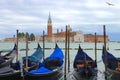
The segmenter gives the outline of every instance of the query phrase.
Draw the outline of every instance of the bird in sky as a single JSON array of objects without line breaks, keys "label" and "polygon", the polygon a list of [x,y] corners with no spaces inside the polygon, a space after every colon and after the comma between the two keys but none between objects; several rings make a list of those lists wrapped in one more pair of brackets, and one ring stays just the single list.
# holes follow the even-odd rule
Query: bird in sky
[{"label": "bird in sky", "polygon": [[110,6],[114,6],[114,4],[107,2],[105,3],[108,4]]}]

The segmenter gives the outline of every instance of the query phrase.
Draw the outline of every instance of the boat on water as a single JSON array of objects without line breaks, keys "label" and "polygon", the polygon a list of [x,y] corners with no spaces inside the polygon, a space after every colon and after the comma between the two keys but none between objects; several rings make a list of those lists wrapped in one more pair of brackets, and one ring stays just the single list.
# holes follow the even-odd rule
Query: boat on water
[{"label": "boat on water", "polygon": [[15,58],[16,52],[17,51],[16,44],[15,44],[13,49],[9,52],[6,54],[2,56],[0,56],[0,68],[10,65],[10,64],[13,60]]},{"label": "boat on water", "polygon": [[76,80],[92,80],[96,78],[97,76],[97,67],[96,60],[94,60],[84,52],[80,46],[79,44],[79,48],[74,60],[73,67],[74,68],[73,75]]},{"label": "boat on water", "polygon": [[[106,56],[107,60],[106,58],[107,62],[106,65],[107,63],[107,72],[108,76],[111,76],[111,79],[114,80],[120,80],[120,58],[115,57],[115,56],[106,50]],[[103,62],[105,65],[105,51],[103,46],[102,57]]]},{"label": "boat on water", "polygon": [[[8,66],[1,68],[0,69],[0,80],[21,80],[21,78],[25,77],[22,75],[26,73],[25,68],[26,70],[25,66],[26,66],[25,60],[26,62],[26,57],[23,57],[22,59],[22,63],[24,64],[19,63],[21,62],[19,61],[15,63],[12,63]],[[43,53],[42,49],[38,43],[38,46],[35,52],[30,56],[28,56],[28,71],[31,70],[38,68],[39,63],[42,58]],[[21,66],[22,64],[22,68]]]},{"label": "boat on water", "polygon": [[53,52],[49,57],[45,58],[43,62],[41,63],[40,64],[38,69],[30,71],[26,74],[26,79],[24,80],[57,80],[61,77],[63,76],[62,67],[63,69],[63,58],[64,58],[62,50],[59,48],[57,44],[56,44],[55,48]]}]

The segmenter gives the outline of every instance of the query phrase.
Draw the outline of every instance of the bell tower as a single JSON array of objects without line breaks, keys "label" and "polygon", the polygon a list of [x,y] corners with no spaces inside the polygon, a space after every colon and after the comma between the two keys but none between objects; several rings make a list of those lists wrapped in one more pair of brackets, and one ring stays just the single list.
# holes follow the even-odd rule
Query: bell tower
[{"label": "bell tower", "polygon": [[47,28],[48,37],[52,37],[52,22],[50,12],[49,13],[48,21]]}]

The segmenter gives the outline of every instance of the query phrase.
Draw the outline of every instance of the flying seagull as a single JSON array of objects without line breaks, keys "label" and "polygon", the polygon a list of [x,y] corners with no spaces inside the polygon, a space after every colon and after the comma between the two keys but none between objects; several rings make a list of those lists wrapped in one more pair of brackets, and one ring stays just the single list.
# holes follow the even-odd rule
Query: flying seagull
[{"label": "flying seagull", "polygon": [[114,6],[114,4],[107,2],[105,3],[108,4],[110,6]]}]

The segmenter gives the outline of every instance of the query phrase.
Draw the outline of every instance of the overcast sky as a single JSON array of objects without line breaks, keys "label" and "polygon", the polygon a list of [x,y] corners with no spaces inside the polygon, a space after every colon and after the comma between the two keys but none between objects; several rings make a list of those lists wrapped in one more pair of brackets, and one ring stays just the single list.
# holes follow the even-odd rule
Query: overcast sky
[{"label": "overcast sky", "polygon": [[[84,32],[82,33],[90,33],[95,34],[93,33],[97,32],[97,34],[103,34],[103,27],[104,23],[106,25],[107,35],[108,35],[110,40],[115,40],[120,41],[120,36],[119,38],[120,32],[120,0],[0,0],[0,39],[2,39],[6,37],[14,37],[12,36],[16,34],[16,29],[19,29],[20,32],[26,32],[33,33],[37,35],[41,35],[43,30],[47,31],[47,23],[49,12],[50,12],[53,24],[53,32],[56,32],[56,28],[65,30],[65,26],[68,24],[70,25],[73,31],[80,30]],[[106,2],[113,4],[114,5],[108,5]]]}]

